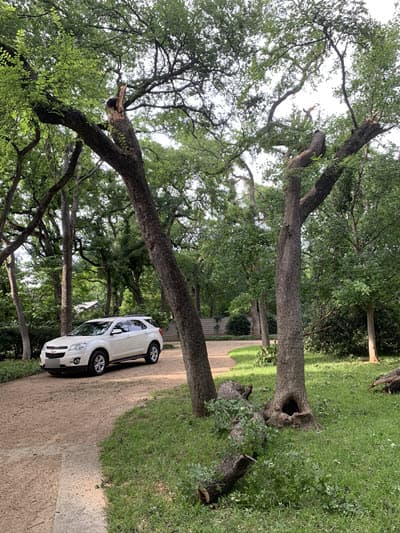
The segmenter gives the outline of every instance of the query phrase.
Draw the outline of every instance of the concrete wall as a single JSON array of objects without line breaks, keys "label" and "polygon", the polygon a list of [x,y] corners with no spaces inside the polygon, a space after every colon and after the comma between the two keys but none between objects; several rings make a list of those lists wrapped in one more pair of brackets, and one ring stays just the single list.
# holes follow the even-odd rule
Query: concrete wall
[{"label": "concrete wall", "polygon": [[[214,318],[202,318],[201,321],[204,333],[206,337],[215,336],[222,336],[226,334],[226,327],[229,317],[225,317],[218,320]],[[179,340],[174,320],[173,322],[172,320],[167,327],[163,328],[163,337],[165,342],[170,342]]]}]

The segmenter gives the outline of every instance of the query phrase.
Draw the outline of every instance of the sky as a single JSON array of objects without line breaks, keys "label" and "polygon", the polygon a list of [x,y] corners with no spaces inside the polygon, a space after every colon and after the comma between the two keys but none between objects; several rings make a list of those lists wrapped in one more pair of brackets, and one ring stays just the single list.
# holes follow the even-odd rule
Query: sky
[{"label": "sky", "polygon": [[[328,81],[327,79],[326,83],[322,82],[319,86],[316,91],[307,91],[301,93],[301,97],[302,107],[307,108],[315,106],[321,112],[322,116],[329,114],[334,110],[338,112],[346,112],[346,108],[343,102],[341,103],[332,95],[332,86],[338,86],[337,80]],[[387,23],[394,15],[396,4],[400,3],[400,0],[364,0],[367,7],[372,17],[383,23]],[[296,101],[295,97],[292,101]]]},{"label": "sky", "polygon": [[[290,104],[296,104],[296,106],[304,109],[315,108],[312,114],[313,119],[316,121],[316,127],[318,127],[318,116],[320,112],[322,119],[331,114],[334,109],[339,113],[347,113],[346,105],[333,96],[333,86],[338,86],[338,79],[322,81],[317,88],[302,92],[300,97],[294,96]],[[393,17],[395,10],[395,6],[400,0],[364,0],[367,7],[372,17],[381,22],[386,23]],[[257,159],[252,158],[248,162],[254,173],[257,181],[262,182],[262,174],[265,167],[265,163],[266,159],[262,156]],[[400,133],[396,130],[385,136],[385,139],[400,145]],[[284,114],[287,111],[283,109]]]},{"label": "sky", "polygon": [[370,12],[371,16],[383,22],[387,22],[393,16],[396,0],[364,0]]}]

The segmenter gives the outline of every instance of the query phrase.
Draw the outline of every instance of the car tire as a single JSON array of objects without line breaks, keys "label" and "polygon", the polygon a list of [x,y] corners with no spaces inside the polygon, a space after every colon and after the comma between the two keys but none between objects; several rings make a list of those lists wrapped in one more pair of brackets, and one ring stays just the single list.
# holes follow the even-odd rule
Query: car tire
[{"label": "car tire", "polygon": [[98,376],[102,375],[107,365],[107,357],[104,351],[100,350],[95,350],[91,355],[88,367],[89,372],[91,375]]},{"label": "car tire", "polygon": [[160,353],[160,348],[157,342],[152,342],[149,346],[145,360],[147,364],[155,364],[158,362]]}]

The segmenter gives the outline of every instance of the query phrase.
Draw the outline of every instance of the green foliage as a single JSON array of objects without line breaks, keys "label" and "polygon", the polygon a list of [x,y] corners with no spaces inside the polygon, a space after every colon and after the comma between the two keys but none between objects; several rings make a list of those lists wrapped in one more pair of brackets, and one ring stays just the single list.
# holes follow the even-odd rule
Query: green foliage
[{"label": "green foliage", "polygon": [[228,443],[223,446],[226,454],[244,454],[255,457],[261,454],[265,449],[269,433],[269,428],[265,425],[264,421],[254,416],[254,406],[242,400],[234,400],[216,399],[207,403],[207,409],[210,415],[212,415],[216,432],[221,435],[230,432],[234,426],[240,433],[241,439],[234,439],[229,436]]},{"label": "green foliage", "polygon": [[207,409],[210,415],[212,415],[217,433],[224,433],[231,430],[234,421],[244,421],[249,419],[253,413],[250,405],[242,401],[244,400],[237,400],[215,399],[217,400],[212,400],[207,403]]},{"label": "green foliage", "polygon": [[226,330],[227,334],[236,336],[243,335],[248,335],[250,332],[251,326],[249,321],[245,315],[241,314],[237,315],[234,315],[230,317],[228,321],[226,326]]},{"label": "green foliage", "polygon": [[[175,531],[179,533],[201,533],[214,531],[220,533],[253,531],[263,533],[268,529],[271,533],[349,531],[360,533],[376,531],[378,522],[381,531],[396,532],[400,518],[398,503],[400,486],[392,471],[398,455],[399,429],[393,422],[393,415],[400,407],[400,395],[386,395],[369,392],[368,385],[376,377],[377,367],[353,360],[334,360],[320,354],[310,353],[305,355],[309,399],[324,430],[304,432],[288,430],[268,431],[266,448],[245,477],[237,485],[234,491],[212,507],[195,505],[193,496],[197,480],[208,481],[225,450],[226,432],[215,431],[214,417],[195,419],[190,415],[190,401],[186,387],[177,388],[131,411],[118,420],[114,432],[103,444],[102,458],[108,502],[109,533],[128,533],[135,529],[143,533]],[[264,403],[272,394],[275,376],[274,366],[255,368],[254,361],[258,346],[238,350],[232,353],[238,364],[229,372],[229,379],[253,383],[255,403]],[[382,362],[378,373],[384,373],[400,365],[398,358]],[[228,427],[230,417],[223,415],[221,425]]]},{"label": "green foliage", "polygon": [[231,301],[228,310],[230,315],[234,315],[247,314],[249,313],[251,307],[251,303],[253,299],[248,292],[243,292],[245,293],[241,293]]},{"label": "green foliage", "polygon": [[[343,357],[353,356],[364,357],[368,355],[368,344],[366,328],[366,312],[360,307],[340,307],[333,308],[324,316],[315,318],[315,322],[310,324],[310,334],[306,339],[307,347],[312,350],[321,351]],[[378,353],[384,355],[392,355],[400,352],[400,314],[397,307],[378,307],[375,311],[375,320],[376,338]]]},{"label": "green foliage", "polygon": [[296,451],[284,449],[279,455],[275,454],[270,458],[263,458],[247,478],[245,490],[241,493],[235,492],[231,497],[234,502],[242,507],[268,511],[271,506],[290,509],[300,509],[317,502],[324,511],[330,513],[337,513],[345,516],[361,512],[360,506],[346,487],[341,487],[334,482],[332,474],[326,474],[319,464],[311,462],[309,458],[304,458]]},{"label": "green foliage", "polygon": [[13,380],[24,377],[41,372],[38,360],[33,359],[25,361],[20,360],[0,359],[0,383],[4,383]]},{"label": "green foliage", "polygon": [[400,78],[398,66],[399,38],[399,20],[394,19],[385,27],[377,25],[375,29],[363,47],[357,51],[351,90],[352,97],[356,100],[356,109],[363,116],[378,117],[388,123],[398,123],[399,105],[398,90],[400,83]]},{"label": "green foliage", "polygon": [[[4,326],[0,328],[0,355],[4,357],[13,357],[15,358],[21,355],[22,351],[22,343],[20,333],[18,327],[8,327]],[[59,327],[55,326],[43,326],[41,327],[32,327],[30,330],[30,336],[32,355],[37,358],[44,343],[53,338],[59,336]]]},{"label": "green foliage", "polygon": [[277,359],[277,343],[273,343],[266,347],[261,347],[259,351],[257,352],[255,360],[255,366],[261,367],[269,365],[276,365]]}]

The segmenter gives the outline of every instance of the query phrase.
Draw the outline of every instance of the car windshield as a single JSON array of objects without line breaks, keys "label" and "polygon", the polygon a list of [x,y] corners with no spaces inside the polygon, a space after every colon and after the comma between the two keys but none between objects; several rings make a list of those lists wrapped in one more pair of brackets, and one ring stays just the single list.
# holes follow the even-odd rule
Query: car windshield
[{"label": "car windshield", "polygon": [[95,322],[86,322],[82,324],[73,330],[69,335],[72,336],[95,336],[104,334],[108,329],[112,322],[113,321],[97,321]]}]

